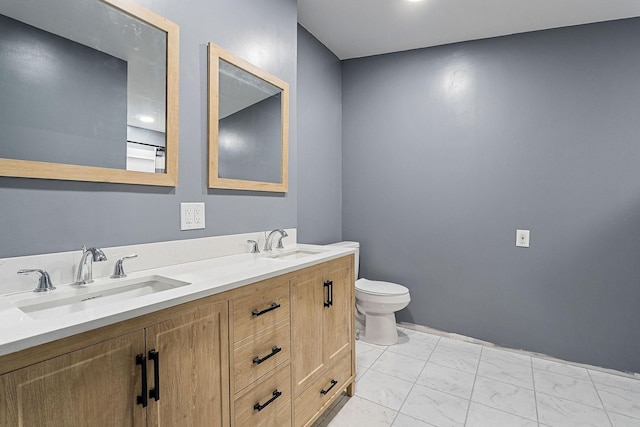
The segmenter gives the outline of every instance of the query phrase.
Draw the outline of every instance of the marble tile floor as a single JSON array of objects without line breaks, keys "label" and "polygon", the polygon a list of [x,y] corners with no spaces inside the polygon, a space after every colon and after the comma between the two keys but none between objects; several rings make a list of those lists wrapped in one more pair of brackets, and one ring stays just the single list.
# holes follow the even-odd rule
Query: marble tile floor
[{"label": "marble tile floor", "polygon": [[399,343],[392,346],[377,346],[360,341],[356,342],[357,366],[356,395],[349,398],[344,394],[312,427],[578,427],[640,427],[640,379],[545,359],[503,349],[481,345],[399,327]]}]

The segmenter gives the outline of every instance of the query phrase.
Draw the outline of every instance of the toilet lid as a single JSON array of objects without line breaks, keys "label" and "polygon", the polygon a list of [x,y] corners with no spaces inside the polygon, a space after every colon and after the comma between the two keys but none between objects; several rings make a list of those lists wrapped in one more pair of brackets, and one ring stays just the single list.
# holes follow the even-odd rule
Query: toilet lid
[{"label": "toilet lid", "polygon": [[374,281],[366,279],[358,279],[355,285],[356,289],[361,292],[372,295],[401,295],[408,294],[409,290],[405,287],[401,285],[395,283],[379,281]]}]

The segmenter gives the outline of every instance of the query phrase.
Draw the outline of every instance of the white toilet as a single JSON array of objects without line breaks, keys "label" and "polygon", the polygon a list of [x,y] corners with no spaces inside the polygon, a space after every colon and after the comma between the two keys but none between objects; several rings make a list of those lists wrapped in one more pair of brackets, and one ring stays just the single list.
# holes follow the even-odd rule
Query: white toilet
[{"label": "white toilet", "polygon": [[359,261],[359,242],[340,242],[333,245],[354,248],[356,249],[355,257],[356,297],[356,329],[360,331],[360,339],[366,342],[382,345],[391,345],[398,342],[395,312],[404,308],[410,303],[410,294],[407,288],[399,284],[365,279],[358,279]]}]

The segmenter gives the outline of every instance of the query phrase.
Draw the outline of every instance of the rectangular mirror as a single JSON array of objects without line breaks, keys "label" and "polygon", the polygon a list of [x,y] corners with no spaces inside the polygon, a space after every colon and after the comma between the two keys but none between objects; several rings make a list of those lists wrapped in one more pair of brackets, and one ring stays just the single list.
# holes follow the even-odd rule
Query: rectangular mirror
[{"label": "rectangular mirror", "polygon": [[0,176],[171,186],[177,185],[178,131],[178,25],[128,0],[0,0],[0,136]]},{"label": "rectangular mirror", "polygon": [[286,192],[288,188],[288,124],[289,120],[288,89],[287,83],[211,43],[209,47],[209,187],[213,188],[281,192]]}]

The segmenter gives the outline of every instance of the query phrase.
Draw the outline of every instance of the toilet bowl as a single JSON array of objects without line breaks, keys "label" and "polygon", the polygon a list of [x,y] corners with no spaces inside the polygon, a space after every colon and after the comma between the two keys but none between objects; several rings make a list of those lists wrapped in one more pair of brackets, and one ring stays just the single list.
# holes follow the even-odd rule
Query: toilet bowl
[{"label": "toilet bowl", "polygon": [[[356,312],[356,328],[359,332],[360,339],[366,342],[382,345],[391,345],[397,343],[398,339],[395,312],[404,308],[410,303],[410,294],[408,288],[395,283],[370,280],[363,278],[356,280],[355,286]],[[355,248],[355,277],[358,278],[359,260],[359,242],[340,242],[333,245]]]}]

